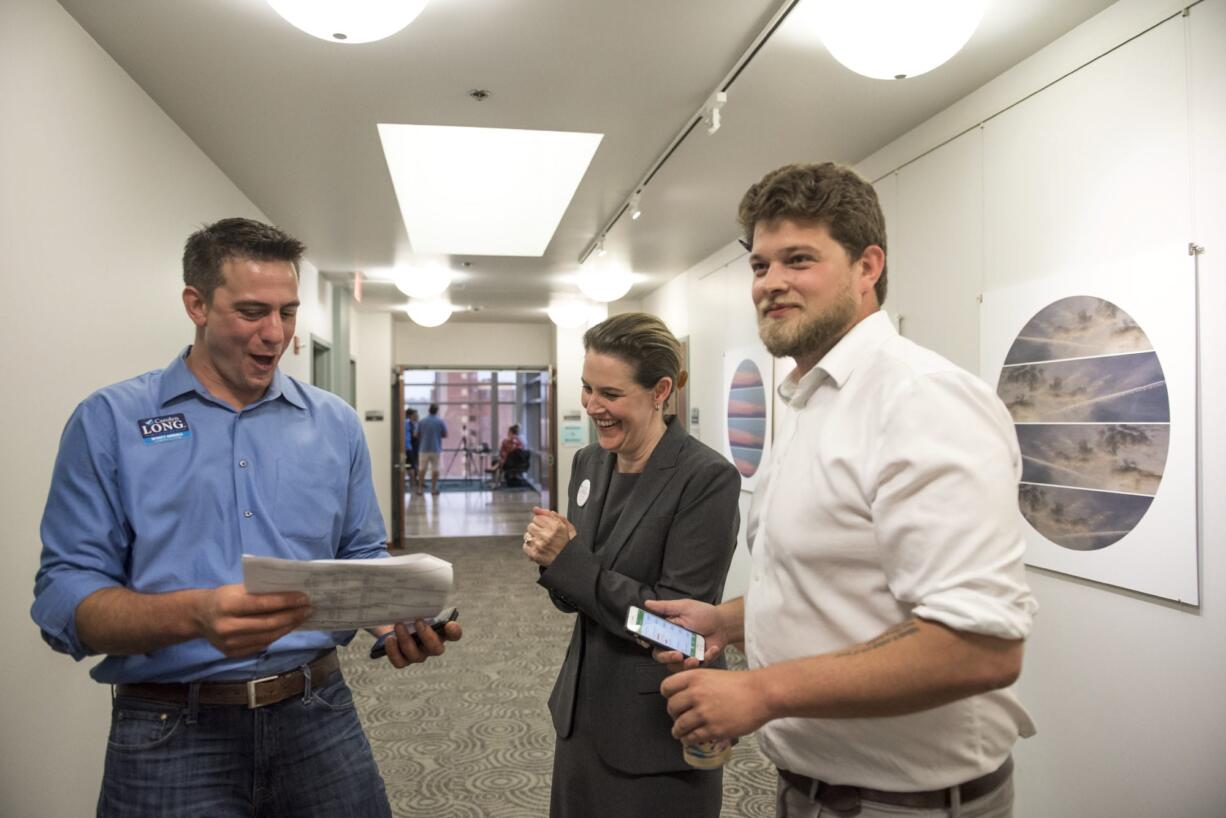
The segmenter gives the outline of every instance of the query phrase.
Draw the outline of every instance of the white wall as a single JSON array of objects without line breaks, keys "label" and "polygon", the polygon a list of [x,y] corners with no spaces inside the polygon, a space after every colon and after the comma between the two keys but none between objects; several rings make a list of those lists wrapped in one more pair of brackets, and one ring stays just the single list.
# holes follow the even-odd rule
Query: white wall
[{"label": "white wall", "polygon": [[[0,765],[0,814],[8,816],[76,816],[94,813],[109,718],[109,689],[87,678],[88,662],[79,664],[46,648],[28,614],[40,548],[38,526],[61,430],[76,403],[97,387],[164,365],[192,339],[191,326],[180,305],[180,260],[184,239],[201,224],[228,216],[264,217],[66,13],[52,0],[5,0],[0,5],[0,241],[3,367],[4,401],[0,511],[5,533],[0,580],[0,687],[5,693],[0,719],[4,763]],[[286,354],[286,371],[309,372],[309,361]],[[315,269],[304,265],[303,297],[308,303]],[[299,334],[312,330],[309,314]]]},{"label": "white wall", "polygon": [[[725,451],[721,418],[726,402],[722,387],[724,350],[759,345],[750,292],[751,276],[744,249],[735,240],[643,299],[644,311],[660,316],[679,337],[688,336],[690,352],[690,409],[700,412],[697,431],[691,425],[691,433],[716,450]],[[725,585],[725,599],[741,596],[748,587],[749,559],[745,535],[750,492],[742,491],[740,528],[738,542]]]},{"label": "white wall", "polygon": [[[1226,495],[1226,434],[1215,420],[1226,400],[1226,265],[1226,49],[1226,0],[1208,0],[1146,34],[1180,4],[1124,0],[858,165],[876,183],[890,229],[891,312],[903,315],[903,332],[978,372],[978,293],[1054,269],[1071,271],[1127,253],[1184,224],[1188,237],[1208,248],[1200,261],[1200,385],[1201,605],[1185,606],[1029,568],[1028,576],[1042,606],[1018,690],[1039,726],[1039,736],[1018,744],[1017,815],[1034,817],[1153,815],[1205,818],[1226,813],[1226,778],[1220,773],[1226,748],[1226,623],[1226,511],[1219,499]],[[737,250],[733,244],[645,300],[648,309],[690,329],[696,405],[715,413],[721,397],[702,385],[720,382],[719,351],[737,345],[750,320],[733,310],[735,299],[749,300],[723,265]],[[1036,135],[1017,142],[1051,164],[1029,163],[1005,169],[1041,195],[1023,200],[992,165],[1003,133],[1025,115]],[[1181,254],[1153,274],[1152,287],[1163,288],[1169,276],[1191,275],[1191,260]],[[1025,103],[1021,101],[1079,67],[1076,73]],[[1188,547],[1188,543],[1154,542],[1153,547]],[[1009,115],[993,116],[1021,102]]]},{"label": "white wall", "polygon": [[[357,363],[356,409],[361,419],[370,453],[374,486],[386,527],[391,538],[393,503],[398,502],[394,495],[391,474],[395,426],[403,422],[396,416],[392,402],[392,385],[394,381],[392,359],[393,340],[392,317],[388,312],[358,312],[353,312],[351,348]],[[367,420],[367,412],[380,412],[383,420]]]},{"label": "white wall", "polygon": [[433,368],[532,367],[546,368],[553,363],[554,340],[552,323],[469,323],[450,321],[438,327],[425,328],[406,320],[394,320],[393,325],[395,365]]},{"label": "white wall", "polygon": [[[564,515],[568,511],[568,488],[572,471],[573,458],[582,445],[562,445],[562,419],[568,414],[579,413],[585,431],[590,428],[580,400],[582,383],[581,378],[584,353],[581,339],[587,328],[555,328],[556,401],[557,415],[554,420],[557,427],[558,448],[556,453],[557,481],[555,493],[558,510]],[[584,445],[595,440],[587,440]]]}]

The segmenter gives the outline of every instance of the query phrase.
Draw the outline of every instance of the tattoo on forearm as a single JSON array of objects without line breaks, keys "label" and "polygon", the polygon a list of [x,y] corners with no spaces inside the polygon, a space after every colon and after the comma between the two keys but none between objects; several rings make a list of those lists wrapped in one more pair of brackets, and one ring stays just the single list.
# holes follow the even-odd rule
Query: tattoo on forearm
[{"label": "tattoo on forearm", "polygon": [[909,620],[891,628],[879,636],[870,641],[837,653],[836,656],[854,656],[876,650],[901,639],[917,634],[919,630],[918,624],[913,620]]}]

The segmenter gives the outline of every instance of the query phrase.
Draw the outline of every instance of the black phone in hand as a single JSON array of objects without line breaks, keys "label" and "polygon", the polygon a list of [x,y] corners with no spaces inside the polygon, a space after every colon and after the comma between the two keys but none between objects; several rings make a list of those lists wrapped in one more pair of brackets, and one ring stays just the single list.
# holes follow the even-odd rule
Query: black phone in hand
[{"label": "black phone in hand", "polygon": [[[429,621],[429,627],[442,638],[443,632],[446,624],[458,618],[458,609],[454,607],[443,611],[436,617]],[[377,638],[370,651],[370,659],[377,659],[386,656],[386,642],[388,638],[394,636],[395,630],[388,632]],[[410,623],[406,625],[411,631],[412,635],[419,648],[423,646],[420,639],[416,633],[414,624]]]}]

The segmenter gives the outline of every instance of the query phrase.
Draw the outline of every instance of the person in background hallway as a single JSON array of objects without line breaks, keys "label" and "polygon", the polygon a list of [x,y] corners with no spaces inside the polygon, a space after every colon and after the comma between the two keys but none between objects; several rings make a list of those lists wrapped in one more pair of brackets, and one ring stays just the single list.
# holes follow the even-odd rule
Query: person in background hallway
[{"label": "person in background hallway", "polygon": [[413,449],[412,467],[414,472],[417,473],[419,469],[420,437],[420,419],[418,409],[410,409],[410,418],[412,422],[412,435],[411,437]]},{"label": "person in background hallway", "polygon": [[[204,227],[186,240],[182,302],[195,328],[195,341],[164,368],[100,389],[80,403],[64,429],[41,528],[43,548],[31,614],[48,644],[78,660],[103,653],[91,676],[113,687],[113,714],[97,811],[100,816],[389,816],[389,802],[338,664],[335,646],[349,642],[354,632],[294,631],[310,614],[310,600],[301,593],[250,594],[242,586],[241,555],[356,559],[385,556],[386,534],[371,483],[369,455],[357,415],[342,399],[279,372],[278,361],[294,335],[302,244],[274,227],[235,217]],[[386,651],[397,668],[443,653],[443,641],[420,623],[422,648],[400,624]],[[447,625],[446,639],[460,639],[461,630]]]},{"label": "person in background hallway", "polygon": [[431,403],[428,410],[428,416],[419,423],[418,429],[419,439],[418,454],[420,465],[418,476],[417,494],[423,493],[426,471],[429,470],[431,475],[431,495],[439,494],[438,486],[442,441],[448,434],[447,425],[438,415],[439,406]]},{"label": "person in background hallway", "polygon": [[418,473],[419,423],[417,409],[406,409],[405,437],[407,476],[408,484],[411,490],[416,486]]},{"label": "person in background hallway", "polygon": [[[794,357],[796,366],[778,390],[787,407],[753,496],[748,525],[753,562],[746,596],[715,607],[703,601],[648,602],[648,608],[706,636],[708,653],[743,642],[751,669],[741,674],[693,668],[669,677],[662,686],[678,739],[695,742],[757,733],[759,745],[779,770],[777,816],[1009,816],[1012,804],[1011,747],[1035,728],[1010,687],[1021,671],[1023,649],[1037,606],[1024,578],[1017,492],[1021,461],[1010,415],[987,384],[898,334],[881,308],[886,294],[885,224],[873,187],[849,168],[828,164],[787,166],[768,174],[744,195],[738,216],[746,235],[760,335],[771,355]],[[680,653],[657,651],[657,659],[680,671]]]},{"label": "person in background hallway", "polygon": [[524,449],[523,439],[519,436],[519,428],[518,424],[509,425],[507,436],[501,441],[498,460],[491,468],[491,483],[496,485],[504,473],[508,458],[513,451]]},{"label": "person in background hallway", "polygon": [[406,408],[405,413],[405,466],[410,483],[417,483],[417,476],[413,474],[413,410]]},{"label": "person in background hallway", "polygon": [[717,817],[721,807],[722,770],[695,770],[684,762],[682,745],[670,735],[671,721],[658,690],[666,672],[624,628],[628,608],[650,599],[686,597],[718,602],[736,543],[740,474],[724,457],[687,434],[675,417],[665,418],[661,409],[674,389],[684,386],[680,344],[661,320],[639,312],[609,318],[586,332],[581,402],[596,427],[598,442],[575,453],[568,493],[568,517],[537,508],[524,536],[524,551],[541,569],[539,581],[560,611],[577,614],[569,649],[549,701],[556,738],[550,814],[554,818]]}]

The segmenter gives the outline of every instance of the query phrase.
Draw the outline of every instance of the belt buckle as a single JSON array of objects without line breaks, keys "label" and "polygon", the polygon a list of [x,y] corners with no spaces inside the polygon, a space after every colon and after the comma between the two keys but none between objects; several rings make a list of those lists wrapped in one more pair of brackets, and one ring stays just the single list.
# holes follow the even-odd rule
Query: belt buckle
[{"label": "belt buckle", "polygon": [[859,813],[861,806],[861,795],[859,787],[843,785],[833,785],[818,781],[812,799],[837,812],[854,815]]},{"label": "belt buckle", "polygon": [[257,702],[257,697],[256,686],[264,682],[271,681],[277,679],[278,675],[273,675],[264,677],[246,682],[248,703],[248,709],[257,709],[264,706],[269,703],[261,704]]}]

